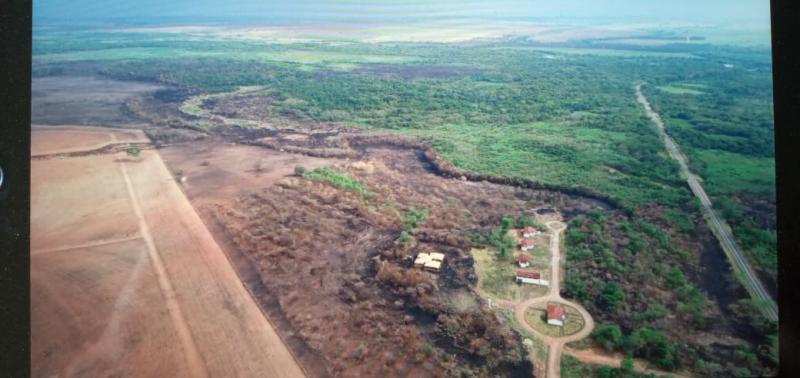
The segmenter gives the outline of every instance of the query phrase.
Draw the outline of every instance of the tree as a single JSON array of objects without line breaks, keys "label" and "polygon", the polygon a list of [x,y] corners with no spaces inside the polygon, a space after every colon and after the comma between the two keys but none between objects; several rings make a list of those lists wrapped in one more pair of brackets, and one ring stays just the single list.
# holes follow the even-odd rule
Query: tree
[{"label": "tree", "polygon": [[592,334],[592,339],[603,346],[607,351],[612,351],[616,348],[621,346],[623,341],[623,334],[619,326],[615,324],[604,324],[597,328]]},{"label": "tree", "polygon": [[622,360],[621,365],[621,369],[624,374],[628,374],[633,372],[634,368],[634,362],[632,358],[626,358]]},{"label": "tree", "polygon": [[294,171],[295,175],[298,176],[303,176],[307,171],[307,169],[303,166],[297,165],[299,166],[295,166]]},{"label": "tree", "polygon": [[614,282],[611,282],[607,284],[600,297],[600,299],[608,308],[612,310],[616,310],[621,302],[624,300],[624,294],[621,289],[618,283]]},{"label": "tree", "polygon": [[681,270],[674,267],[670,269],[665,278],[666,283],[668,287],[674,289],[682,286],[685,284],[686,280],[685,276]]},{"label": "tree", "polygon": [[676,354],[675,347],[662,332],[646,327],[635,330],[625,341],[626,347],[638,355],[642,356],[664,370],[670,371],[675,370],[678,366],[678,362]]},{"label": "tree", "polygon": [[501,221],[501,226],[504,231],[506,231],[513,227],[515,223],[514,219],[507,217],[503,217]]}]

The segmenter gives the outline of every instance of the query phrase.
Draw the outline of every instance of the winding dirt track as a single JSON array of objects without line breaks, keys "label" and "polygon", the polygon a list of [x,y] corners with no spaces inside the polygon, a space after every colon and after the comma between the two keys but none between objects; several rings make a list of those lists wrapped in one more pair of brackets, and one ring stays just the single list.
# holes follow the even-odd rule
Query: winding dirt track
[{"label": "winding dirt track", "polygon": [[[561,357],[563,348],[566,343],[579,340],[588,336],[594,328],[594,322],[590,314],[579,304],[563,299],[560,294],[561,270],[560,235],[567,227],[563,222],[551,221],[545,224],[551,231],[550,246],[552,255],[551,272],[551,284],[546,295],[521,302],[514,307],[514,311],[517,322],[528,331],[534,334],[549,346],[547,369],[547,378],[560,378]],[[584,327],[577,333],[562,337],[554,337],[540,333],[528,324],[525,318],[526,311],[532,306],[544,302],[556,302],[571,306],[577,309],[585,321]]]},{"label": "winding dirt track", "polygon": [[662,119],[653,109],[641,89],[643,83],[636,83],[635,88],[638,102],[642,104],[648,116],[654,123],[663,142],[670,156],[679,163],[681,174],[685,177],[692,192],[700,201],[707,220],[708,225],[719,241],[722,248],[735,270],[741,273],[743,283],[752,296],[762,301],[766,304],[763,308],[766,315],[774,321],[778,321],[778,311],[777,304],[768,293],[761,282],[753,271],[749,263],[744,257],[731,233],[728,225],[716,213],[710,200],[695,174],[691,172],[688,166],[688,160],[671,137],[666,132],[665,125]]}]

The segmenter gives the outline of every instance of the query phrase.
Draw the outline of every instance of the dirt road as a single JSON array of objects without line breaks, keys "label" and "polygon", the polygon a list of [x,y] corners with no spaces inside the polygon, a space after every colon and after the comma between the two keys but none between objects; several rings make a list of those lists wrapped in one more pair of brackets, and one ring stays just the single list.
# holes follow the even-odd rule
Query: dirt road
[{"label": "dirt road", "polygon": [[[610,354],[603,351],[599,351],[594,348],[579,350],[565,347],[564,352],[573,356],[583,363],[592,364],[612,366],[612,367],[619,368],[625,357],[622,353],[616,353]],[[634,361],[634,369],[640,373],[651,374],[658,376],[668,376],[678,378],[685,378],[689,376],[672,372],[669,373],[657,370],[649,369],[640,361]]]},{"label": "dirt road", "polygon": [[[547,295],[535,298],[517,304],[514,309],[516,319],[526,330],[534,334],[549,345],[547,368],[547,378],[560,378],[561,359],[562,351],[566,343],[579,340],[588,336],[594,328],[594,322],[590,314],[579,304],[563,299],[560,294],[561,270],[560,235],[567,227],[563,222],[552,221],[545,224],[551,230],[550,247],[552,255],[551,274],[551,280]],[[532,306],[544,302],[556,302],[571,306],[577,309],[585,321],[584,327],[576,333],[565,337],[554,337],[540,333],[528,324],[525,318],[526,311]]]},{"label": "dirt road", "polygon": [[719,217],[696,175],[689,170],[688,160],[671,137],[666,132],[665,125],[661,118],[653,109],[641,89],[643,83],[637,83],[635,87],[638,102],[642,104],[649,118],[653,121],[670,156],[678,162],[680,166],[681,174],[685,177],[692,192],[700,201],[707,220],[708,225],[719,241],[722,248],[735,270],[741,273],[742,280],[744,285],[753,297],[762,301],[768,305],[762,307],[769,318],[774,321],[778,321],[778,312],[777,305],[765,289],[763,285],[751,268],[749,263],[744,257],[731,233],[728,225]]},{"label": "dirt road", "polygon": [[[31,355],[33,376],[183,376],[302,377],[303,372],[244,287],[225,256],[164,165],[157,151],[144,149],[138,158],[128,158],[124,152],[32,161],[31,214]],[[47,141],[45,146],[53,153],[79,150],[80,140],[92,131],[88,128],[76,133],[47,132],[45,138],[60,137],[62,141]],[[91,148],[105,136],[89,137],[83,148]]]}]

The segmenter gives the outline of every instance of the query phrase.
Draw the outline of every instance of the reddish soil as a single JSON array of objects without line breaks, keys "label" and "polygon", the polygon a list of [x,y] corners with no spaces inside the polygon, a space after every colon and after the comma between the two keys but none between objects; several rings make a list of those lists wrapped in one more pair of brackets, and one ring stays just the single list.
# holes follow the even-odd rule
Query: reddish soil
[{"label": "reddish soil", "polygon": [[[243,286],[228,261],[163,164],[157,151],[144,150],[139,158],[129,158],[122,153],[33,160],[31,179],[31,288],[32,376],[64,376],[303,376],[302,371]],[[48,131],[42,136],[35,128],[35,139],[56,147],[47,137],[61,138],[58,133]],[[103,137],[90,137],[84,148],[88,148]],[[74,143],[67,148],[80,148]]]},{"label": "reddish soil", "polygon": [[[499,225],[503,216],[522,216],[547,203],[572,211],[593,207],[593,203],[553,192],[445,178],[431,173],[415,151],[373,147],[358,161],[313,158],[250,146],[212,143],[203,144],[188,143],[169,147],[162,151],[173,172],[187,176],[185,192],[238,269],[240,276],[263,305],[284,339],[297,338],[289,344],[307,368],[339,376],[436,376],[466,373],[529,376],[533,373],[520,337],[483,305],[471,289],[475,279],[470,250],[470,233],[485,232]],[[325,183],[292,176],[294,165],[314,166],[333,164],[366,186],[371,195],[366,196]],[[444,270],[438,275],[413,269],[408,258],[421,251],[437,250],[447,254]],[[404,215],[412,208],[429,210],[429,218],[411,232],[415,239],[402,245],[395,243],[403,228]],[[266,172],[254,170],[252,165],[261,158]]]},{"label": "reddish soil", "polygon": [[31,155],[35,156],[68,153],[97,149],[113,143],[144,143],[149,142],[141,130],[119,129],[79,126],[46,126],[32,125]]}]

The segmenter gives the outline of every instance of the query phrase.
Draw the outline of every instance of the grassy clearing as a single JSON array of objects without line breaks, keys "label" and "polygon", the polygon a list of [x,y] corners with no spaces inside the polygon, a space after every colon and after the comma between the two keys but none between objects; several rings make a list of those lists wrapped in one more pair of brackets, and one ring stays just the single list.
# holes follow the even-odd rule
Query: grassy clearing
[{"label": "grassy clearing", "polygon": [[704,94],[704,92],[696,89],[692,89],[691,87],[684,85],[666,85],[664,86],[658,86],[657,88],[662,91],[672,94],[679,95],[689,94],[690,95],[700,95]]},{"label": "grassy clearing", "polygon": [[515,271],[513,263],[513,259],[509,258],[500,262],[496,253],[486,248],[473,248],[472,253],[475,260],[475,269],[478,276],[478,287],[486,294],[496,299],[515,300],[517,286],[515,282]]},{"label": "grassy clearing", "polygon": [[[632,157],[619,154],[619,146],[632,142],[638,136],[623,132],[574,126],[567,122],[541,122],[530,124],[510,125],[499,127],[456,125],[438,125],[423,130],[415,129],[404,131],[431,141],[444,157],[462,169],[505,176],[526,178],[559,185],[593,188],[634,203],[640,203],[658,200],[677,203],[688,194],[683,188],[670,186],[665,188],[664,181],[670,185],[680,178],[667,175],[640,176],[642,170],[632,167],[642,163]],[[609,162],[618,169],[616,173],[608,173]]]},{"label": "grassy clearing", "polygon": [[739,192],[768,193],[775,193],[775,162],[773,158],[754,157],[721,150],[696,150],[693,155],[703,164],[703,169],[700,173],[704,180],[706,189],[713,194],[719,194]]},{"label": "grassy clearing", "polygon": [[557,337],[572,335],[580,331],[583,327],[585,322],[578,310],[573,307],[565,305],[566,313],[567,318],[563,327],[556,326],[547,324],[546,317],[546,308],[530,308],[526,313],[526,320],[530,326],[546,335]]}]

